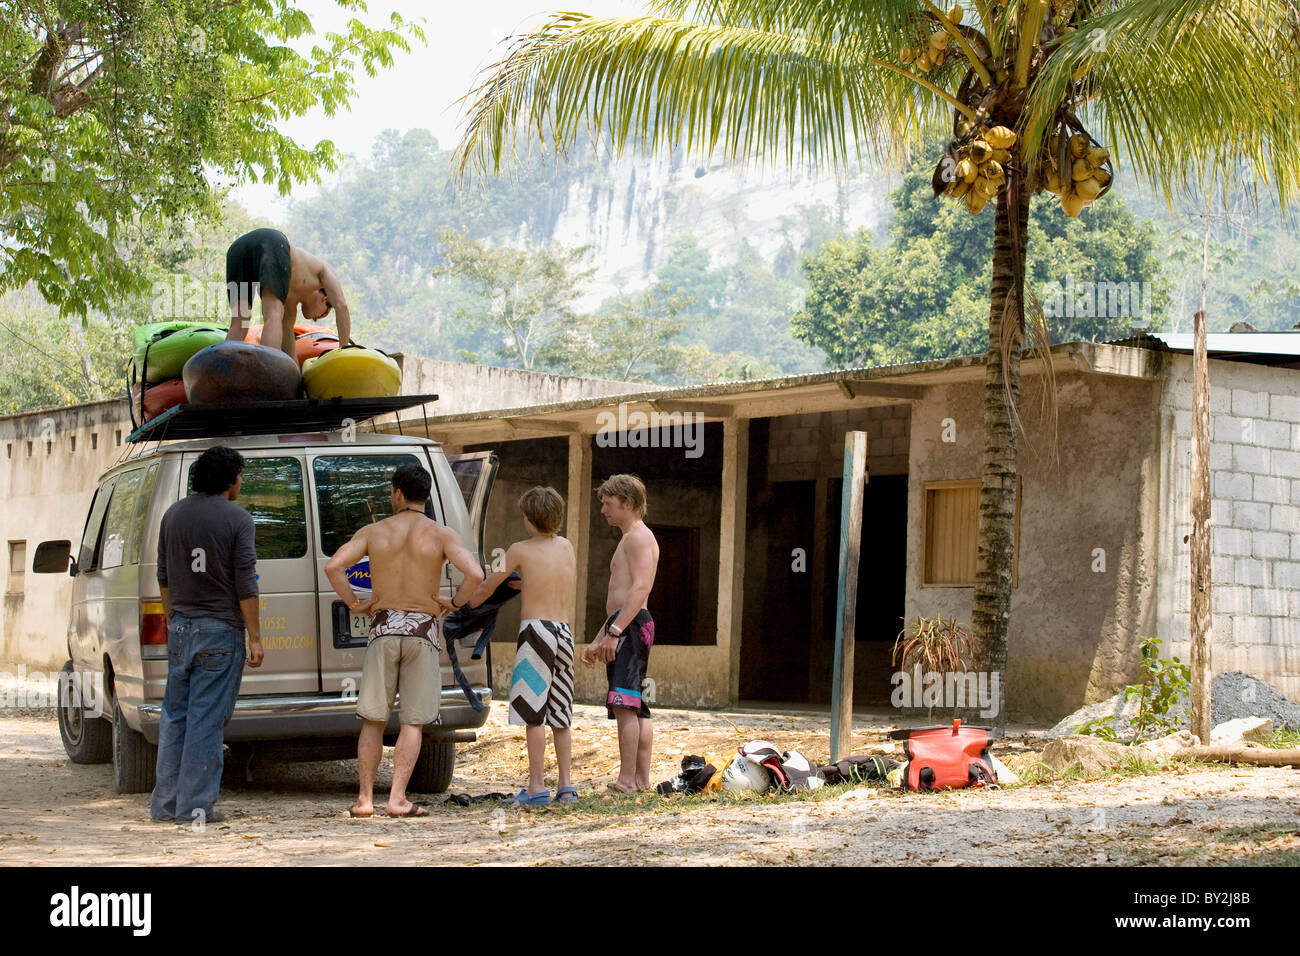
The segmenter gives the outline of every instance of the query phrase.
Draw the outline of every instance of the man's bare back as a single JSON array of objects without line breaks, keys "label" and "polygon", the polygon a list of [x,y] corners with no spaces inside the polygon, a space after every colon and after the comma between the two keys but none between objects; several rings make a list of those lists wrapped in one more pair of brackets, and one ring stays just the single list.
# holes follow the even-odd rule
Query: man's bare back
[{"label": "man's bare back", "polygon": [[420,513],[407,511],[379,521],[363,529],[365,545],[370,561],[373,607],[422,612],[438,615],[444,611],[437,594],[446,554],[448,529]]}]

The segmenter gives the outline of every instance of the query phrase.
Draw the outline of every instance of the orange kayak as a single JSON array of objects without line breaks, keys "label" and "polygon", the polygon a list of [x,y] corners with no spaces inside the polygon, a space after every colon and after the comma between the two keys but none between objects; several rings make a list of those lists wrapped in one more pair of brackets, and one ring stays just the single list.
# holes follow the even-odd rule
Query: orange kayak
[{"label": "orange kayak", "polygon": [[[339,342],[336,332],[326,327],[303,322],[295,323],[295,348],[297,360],[300,367],[309,359],[314,358],[338,348]],[[250,326],[245,342],[260,344],[264,325]]]}]

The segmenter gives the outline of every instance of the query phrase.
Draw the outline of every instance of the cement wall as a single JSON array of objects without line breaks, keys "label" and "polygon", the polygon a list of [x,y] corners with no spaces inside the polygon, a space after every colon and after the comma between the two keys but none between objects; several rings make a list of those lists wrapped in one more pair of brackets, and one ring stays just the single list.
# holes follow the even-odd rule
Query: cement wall
[{"label": "cement wall", "polygon": [[[30,568],[37,544],[45,540],[79,540],[99,475],[119,458],[132,427],[125,398],[43,410],[0,418],[0,495],[0,540],[6,545],[23,543],[23,573],[8,575],[0,635],[0,668],[9,669],[21,661],[31,669],[60,668],[66,658],[65,646],[72,578],[61,575],[35,575]],[[644,391],[646,386],[397,355],[403,370],[403,394],[438,393],[437,413],[453,413],[538,403],[566,401],[633,390]],[[419,417],[419,408],[407,413]]]},{"label": "cement wall", "polygon": [[32,573],[31,567],[37,544],[48,539],[67,539],[79,543],[98,476],[122,455],[124,439],[130,430],[124,399],[46,410],[27,415],[0,418],[0,444],[4,455],[0,476],[0,538],[5,542],[7,557],[15,542],[24,542],[23,571],[8,574],[0,639],[0,665],[8,669],[20,661],[32,669],[58,670],[67,658],[66,647],[72,579],[65,575]]},{"label": "cement wall", "polygon": [[[1018,586],[1013,593],[1008,649],[1007,698],[1011,718],[1056,721],[1085,703],[1109,696],[1135,677],[1138,637],[1155,633],[1159,465],[1158,427],[1159,385],[1150,381],[1088,374],[1058,376],[1059,466],[1051,460],[1052,440],[1036,400],[1042,382],[1026,378],[1021,410],[1027,433],[1021,444],[1022,490]],[[911,431],[906,617],[944,615],[970,623],[974,589],[921,587],[922,501],[925,481],[980,478],[983,445],[982,382],[933,388],[914,408]],[[955,442],[944,441],[946,425],[953,425]]]},{"label": "cement wall", "polygon": [[[1214,673],[1242,669],[1274,685],[1293,699],[1300,699],[1300,371],[1212,360],[1209,369],[1211,424],[1212,631],[1211,663]],[[1168,492],[1161,501],[1158,630],[1166,652],[1190,660],[1190,545],[1183,539],[1191,533],[1190,475],[1195,452],[1192,440],[1192,358],[1175,354],[1167,371],[1161,414],[1163,424],[1162,471]]]},{"label": "cement wall", "polygon": [[[416,356],[399,354],[394,356],[402,369],[402,394],[438,394],[438,402],[427,410],[431,416],[575,401],[586,398],[651,390],[654,385],[594,379],[473,364],[448,362]],[[419,410],[411,410],[407,415],[416,416]]]}]

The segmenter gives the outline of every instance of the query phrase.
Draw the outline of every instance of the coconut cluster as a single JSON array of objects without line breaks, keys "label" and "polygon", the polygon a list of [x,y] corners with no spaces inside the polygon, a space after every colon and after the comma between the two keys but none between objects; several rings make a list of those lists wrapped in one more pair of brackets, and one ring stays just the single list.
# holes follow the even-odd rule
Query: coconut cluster
[{"label": "coconut cluster", "polygon": [[1074,217],[1101,195],[1113,180],[1109,168],[1110,156],[1108,150],[1092,143],[1087,134],[1079,132],[1063,141],[1061,133],[1050,136],[1042,169],[1044,188],[1061,198],[1062,209],[1068,217]]},{"label": "coconut cluster", "polygon": [[[1010,149],[1016,142],[1016,133],[1003,125],[981,131],[957,150],[953,175],[944,192],[948,196],[964,199],[969,213],[979,214],[987,202],[995,196],[1006,180],[1006,165],[1011,159]],[[951,162],[951,153],[944,160]]]},{"label": "coconut cluster", "polygon": [[[900,51],[900,60],[905,65],[911,65],[921,71],[927,73],[935,67],[942,66],[946,59],[951,36],[946,30],[941,28],[929,33],[928,37],[918,37],[915,46],[905,46]],[[963,15],[962,7],[954,4],[946,13],[947,20],[955,25],[960,23]]]}]

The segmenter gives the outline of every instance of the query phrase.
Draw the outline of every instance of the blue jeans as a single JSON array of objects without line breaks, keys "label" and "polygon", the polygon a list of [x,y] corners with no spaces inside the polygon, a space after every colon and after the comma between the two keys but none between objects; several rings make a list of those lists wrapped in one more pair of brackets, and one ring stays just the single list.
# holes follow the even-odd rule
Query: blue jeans
[{"label": "blue jeans", "polygon": [[194,810],[202,810],[204,819],[210,816],[219,793],[223,764],[223,730],[233,714],[245,658],[244,629],[214,618],[188,618],[174,613],[170,618],[168,638],[168,673],[159,730],[156,782],[151,801],[151,814],[154,819],[188,822],[195,817]]}]

